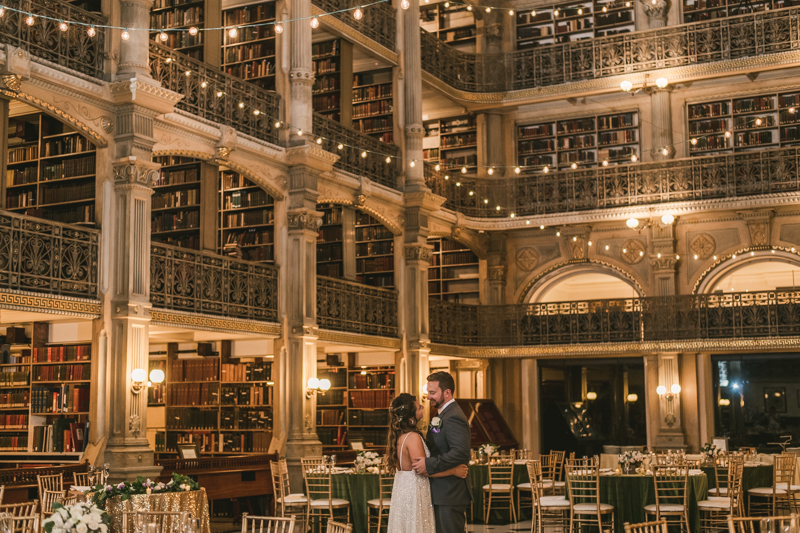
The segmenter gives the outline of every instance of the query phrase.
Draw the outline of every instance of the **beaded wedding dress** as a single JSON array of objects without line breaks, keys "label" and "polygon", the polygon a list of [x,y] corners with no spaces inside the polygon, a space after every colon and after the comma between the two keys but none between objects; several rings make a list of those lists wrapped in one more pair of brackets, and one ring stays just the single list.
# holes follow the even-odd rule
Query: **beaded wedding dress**
[{"label": "beaded wedding dress", "polygon": [[[435,533],[435,528],[434,510],[432,504],[430,484],[427,477],[419,476],[413,471],[403,471],[402,459],[405,442],[409,434],[407,434],[401,445],[401,453],[399,454],[400,468],[396,473],[392,493],[390,511],[388,522],[387,533]],[[430,457],[430,453],[423,439],[426,457]]]}]

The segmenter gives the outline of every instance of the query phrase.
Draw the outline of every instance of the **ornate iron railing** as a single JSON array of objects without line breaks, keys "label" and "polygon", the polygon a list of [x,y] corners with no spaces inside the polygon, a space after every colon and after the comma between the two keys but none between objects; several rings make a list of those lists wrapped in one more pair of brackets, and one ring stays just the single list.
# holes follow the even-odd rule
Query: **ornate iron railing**
[{"label": "ornate iron railing", "polygon": [[491,346],[584,344],[591,343],[682,340],[689,339],[726,339],[793,336],[800,335],[800,291],[767,291],[761,292],[565,302],[495,306],[462,305],[431,299],[429,310],[431,340],[439,343],[464,346]]},{"label": "ornate iron railing", "polygon": [[382,288],[378,288],[336,279],[317,276],[317,321],[319,328],[369,335],[389,337],[398,337],[398,296],[396,291]]},{"label": "ornate iron railing", "polygon": [[[34,56],[101,80],[104,78],[104,61],[105,31],[101,26],[107,23],[106,19],[99,15],[87,12],[68,3],[56,0],[3,0],[4,13],[0,20],[0,42],[24,49]],[[59,30],[59,21],[72,21],[65,33]],[[25,23],[26,13],[34,14],[34,23],[30,26]],[[95,35],[91,38],[87,32],[90,25],[95,25]]]},{"label": "ornate iron railing", "polygon": [[277,321],[277,269],[269,265],[230,258],[207,252],[193,251],[158,243],[151,243],[151,256],[150,300],[155,308],[275,322]]},{"label": "ornate iron railing", "polygon": [[93,298],[98,297],[98,253],[99,231],[83,227],[53,222],[0,210],[0,288],[23,291],[41,292],[51,295]]},{"label": "ornate iron railing", "polygon": [[[313,0],[313,4],[324,12],[329,13],[333,16],[372,40],[393,51],[396,49],[396,12],[388,2],[372,5],[363,10],[363,16],[361,20],[355,20],[352,10],[346,11],[341,10],[351,9],[356,5],[351,2],[347,2],[343,0]],[[324,23],[325,17],[319,18]]]},{"label": "ornate iron railing", "polygon": [[[62,466],[22,467],[0,470],[0,486],[15,487],[23,486],[36,487],[38,484],[38,477],[46,475],[55,475],[62,474],[65,481],[72,479],[75,473],[84,473],[88,471],[89,465],[88,460],[82,463]],[[54,452],[53,456],[60,455]]]},{"label": "ornate iron railing", "polygon": [[249,82],[224,73],[210,65],[193,59],[151,41],[150,46],[150,64],[153,78],[160,82],[164,88],[174,91],[185,96],[177,104],[178,108],[210,121],[232,127],[240,132],[268,142],[277,144],[279,140],[278,129],[274,128],[274,123],[280,120],[281,99],[279,94],[261,88]]},{"label": "ornate iron railing", "polygon": [[[341,157],[334,166],[348,172],[358,175],[363,175],[375,182],[394,189],[398,189],[398,178],[400,171],[400,151],[397,146],[384,143],[372,137],[315,113],[313,120],[313,134],[322,139],[321,147],[329,152],[337,154]],[[392,156],[389,162],[385,161],[387,156]],[[343,149],[338,149],[341,143]]]},{"label": "ornate iron railing", "polygon": [[511,212],[517,216],[538,215],[672,202],[744,197],[763,194],[800,191],[800,150],[793,148],[780,149],[724,155],[546,173],[530,174],[508,179],[462,179],[460,174],[446,174],[427,164],[425,170],[426,182],[433,192],[446,198],[445,207],[469,216],[482,217],[508,217]]},{"label": "ornate iron railing", "polygon": [[795,50],[800,46],[800,7],[787,8],[676,26],[538,47],[534,49],[504,54],[477,54],[458,52],[422,29],[422,69],[456,89],[472,92],[488,92],[525,89],[630,73]]}]

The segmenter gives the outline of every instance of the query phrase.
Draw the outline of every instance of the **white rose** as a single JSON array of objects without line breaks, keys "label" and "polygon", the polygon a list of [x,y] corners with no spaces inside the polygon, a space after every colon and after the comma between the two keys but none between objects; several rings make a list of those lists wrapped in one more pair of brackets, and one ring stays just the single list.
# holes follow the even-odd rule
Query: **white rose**
[{"label": "white rose", "polygon": [[101,532],[103,533],[107,533],[108,529],[108,527],[106,524],[102,523],[100,523],[99,527]]},{"label": "white rose", "polygon": [[84,522],[90,529],[95,530],[97,529],[101,521],[101,516],[96,513],[91,513],[84,516],[83,519]]},{"label": "white rose", "polygon": [[65,530],[63,528],[59,527],[54,527],[51,531],[51,533],[64,533]]},{"label": "white rose", "polygon": [[88,528],[86,524],[84,523],[79,523],[75,528],[75,532],[78,533],[88,533]]},{"label": "white rose", "polygon": [[61,517],[60,513],[55,513],[51,516],[50,520],[54,523],[55,527],[61,528],[63,525],[63,521]]},{"label": "white rose", "polygon": [[58,510],[58,515],[59,513],[62,518],[62,519],[66,520],[70,517],[69,512],[64,508],[62,508]]}]

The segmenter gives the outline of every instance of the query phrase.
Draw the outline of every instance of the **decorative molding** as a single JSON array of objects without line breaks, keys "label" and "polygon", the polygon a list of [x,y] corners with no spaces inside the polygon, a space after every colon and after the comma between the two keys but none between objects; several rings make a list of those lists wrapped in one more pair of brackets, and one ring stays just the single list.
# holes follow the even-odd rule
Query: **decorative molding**
[{"label": "decorative molding", "polygon": [[419,261],[429,263],[433,255],[433,247],[428,245],[414,244],[406,244],[404,250],[404,256],[407,261]]},{"label": "decorative molding", "polygon": [[15,291],[3,289],[0,292],[0,309],[19,311],[39,312],[93,319],[101,317],[101,303],[97,300],[82,299],[78,298],[49,296],[45,294],[22,291]]},{"label": "decorative molding", "polygon": [[318,340],[335,343],[371,347],[375,347],[399,350],[402,348],[402,340],[395,338],[379,337],[375,336],[320,329],[318,333]]},{"label": "decorative molding", "polygon": [[516,264],[519,269],[526,272],[529,272],[534,270],[538,264],[539,260],[539,255],[534,247],[525,247],[518,250],[516,257]]},{"label": "decorative molding", "polygon": [[30,104],[71,124],[82,133],[88,137],[96,144],[104,148],[108,146],[108,141],[100,134],[96,132],[85,123],[68,113],[55,106],[25,92],[17,92],[3,91],[4,95],[10,98],[23,100]]},{"label": "decorative molding", "polygon": [[641,262],[644,256],[645,246],[639,239],[628,239],[624,244],[621,253],[621,258],[627,263],[632,265]]},{"label": "decorative molding", "polygon": [[[706,278],[719,266],[728,260],[741,255],[749,253],[755,254],[759,252],[763,254],[765,250],[762,248],[754,248],[746,247],[719,257],[716,260],[699,274],[691,290],[691,294],[695,295]],[[783,252],[787,254],[791,254],[800,258],[800,249],[783,246],[770,246],[772,250]]]},{"label": "decorative molding", "polygon": [[196,329],[207,331],[227,333],[234,332],[240,334],[265,336],[271,338],[279,338],[282,332],[280,324],[270,323],[261,321],[240,319],[233,319],[216,316],[158,309],[153,309],[150,314],[151,318],[150,324],[181,328]]},{"label": "decorative molding", "polygon": [[158,164],[149,162],[138,161],[136,158],[132,157],[113,162],[114,182],[120,184],[136,184],[151,188],[158,178]]},{"label": "decorative molding", "polygon": [[506,279],[506,268],[505,264],[500,266],[494,266],[488,267],[488,279],[492,282],[505,283]]},{"label": "decorative molding", "polygon": [[701,233],[693,238],[689,246],[691,252],[696,255],[701,259],[705,260],[712,256],[716,250],[716,243],[712,236],[707,233]]},{"label": "decorative molding", "polygon": [[322,218],[314,212],[290,212],[287,217],[289,231],[302,231],[306,230],[316,232],[322,224]]},{"label": "decorative molding", "polygon": [[[523,286],[522,290],[518,292],[517,302],[520,304],[529,303],[525,301],[526,297],[537,284],[546,277],[563,268],[574,267],[576,264],[570,261],[563,261],[549,267],[536,275]],[[594,259],[590,259],[582,263],[589,265],[598,265],[613,270],[629,281],[634,286],[641,297],[645,297],[645,292],[636,278],[630,273],[613,264],[607,262]]]}]

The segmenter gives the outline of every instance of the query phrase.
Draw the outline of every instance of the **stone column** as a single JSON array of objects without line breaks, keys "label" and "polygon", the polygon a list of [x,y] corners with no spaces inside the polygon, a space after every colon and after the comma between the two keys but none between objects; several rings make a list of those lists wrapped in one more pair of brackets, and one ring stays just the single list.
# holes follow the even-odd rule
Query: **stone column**
[{"label": "stone column", "polygon": [[697,381],[697,386],[699,434],[699,441],[700,445],[712,441],[715,434],[714,419],[714,413],[716,408],[713,387],[713,377],[712,370],[711,355],[707,353],[696,353]]},{"label": "stone column", "polygon": [[686,443],[685,436],[683,432],[683,422],[681,414],[681,393],[675,394],[671,391],[672,385],[681,385],[679,358],[679,354],[673,353],[658,354],[658,385],[666,387],[666,394],[659,396],[659,407],[658,411],[659,421],[659,430],[655,445],[659,449],[673,449],[685,447]]},{"label": "stone column", "polygon": [[652,227],[653,252],[650,258],[653,269],[654,283],[654,296],[670,296],[675,295],[675,268],[679,256],[675,253],[674,224],[664,224],[659,221],[653,220]]},{"label": "stone column", "polygon": [[650,29],[660,28],[666,26],[670,7],[670,0],[643,0],[642,3],[643,8],[648,20],[648,25]]},{"label": "stone column", "polygon": [[291,484],[298,491],[302,485],[302,472],[300,468],[300,458],[308,456],[321,456],[323,447],[316,434],[316,395],[307,398],[306,392],[308,379],[316,376],[317,343],[318,333],[316,318],[316,247],[318,230],[322,222],[320,213],[316,211],[318,178],[321,173],[332,171],[336,156],[326,152],[311,143],[288,149],[289,171],[289,190],[287,256],[280,272],[286,298],[285,309],[288,322],[284,336],[287,353],[286,361],[288,382],[285,397],[288,401],[287,418],[287,439],[285,453],[289,467]]},{"label": "stone column", "polygon": [[[8,135],[2,135],[0,138],[0,175],[5,176],[7,169],[8,143]],[[3,124],[7,128],[9,116],[9,101],[5,99],[0,99],[0,124]],[[6,180],[2,180],[0,183],[0,208],[6,208]]]},{"label": "stone column", "polygon": [[539,376],[538,359],[522,359],[521,364],[521,397],[522,431],[520,442],[521,448],[530,449],[537,456],[540,452],[540,437],[541,431],[539,407]]},{"label": "stone column", "polygon": [[504,233],[494,233],[489,240],[489,253],[487,259],[488,279],[487,296],[485,304],[490,305],[500,305],[505,303],[506,261],[505,247],[507,235]]},{"label": "stone column", "polygon": [[[657,161],[671,159],[675,157],[676,151],[673,145],[672,130],[671,97],[671,89],[668,87],[664,89],[656,89],[650,93],[651,123],[651,131],[653,155],[653,159]],[[663,148],[667,148],[667,156],[663,152]]]},{"label": "stone column", "polygon": [[135,30],[128,30],[129,40],[122,40],[120,37],[122,30],[113,30],[112,38],[119,41],[119,62],[117,68],[116,79],[120,80],[143,76],[150,77],[149,56],[149,32],[140,29],[150,27],[150,10],[154,0],[120,0],[120,26],[124,28],[139,28]]},{"label": "stone column", "polygon": [[292,126],[291,135],[295,135],[298,128],[311,133],[313,124],[312,87],[314,82],[311,53],[312,39],[312,29],[308,18],[311,14],[311,0],[291,0],[290,4],[292,23],[288,24],[289,42],[290,68],[289,72],[290,84],[290,112],[288,120]]},{"label": "stone column", "polygon": [[495,167],[491,175],[494,178],[503,178],[504,172],[509,172],[513,173],[512,169],[504,169],[504,155],[506,137],[504,129],[504,124],[503,115],[499,113],[480,113],[477,118],[478,137],[480,145],[478,156],[478,175],[482,177],[489,177],[488,171],[490,167]]},{"label": "stone column", "polygon": [[[422,142],[424,134],[422,115],[422,80],[421,57],[421,42],[419,26],[419,0],[410,0],[410,8],[402,12],[403,20],[403,69],[404,89],[405,159],[403,163],[403,171],[405,175],[405,191],[411,191],[428,190],[424,183],[423,157]],[[413,160],[414,166],[409,165]]]}]

